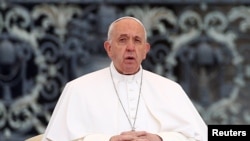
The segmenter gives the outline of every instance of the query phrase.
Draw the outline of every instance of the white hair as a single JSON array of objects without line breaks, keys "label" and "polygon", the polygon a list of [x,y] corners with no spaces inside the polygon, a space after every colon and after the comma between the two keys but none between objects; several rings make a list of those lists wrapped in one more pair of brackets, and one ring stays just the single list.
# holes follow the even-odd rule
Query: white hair
[{"label": "white hair", "polygon": [[134,17],[129,16],[125,16],[120,18],[119,18],[111,23],[108,30],[107,40],[109,40],[110,42],[111,38],[111,34],[113,30],[114,24],[119,21],[125,19],[132,19],[139,23],[143,28],[145,34],[145,38],[147,41],[147,33],[145,28],[142,22],[138,19]]}]

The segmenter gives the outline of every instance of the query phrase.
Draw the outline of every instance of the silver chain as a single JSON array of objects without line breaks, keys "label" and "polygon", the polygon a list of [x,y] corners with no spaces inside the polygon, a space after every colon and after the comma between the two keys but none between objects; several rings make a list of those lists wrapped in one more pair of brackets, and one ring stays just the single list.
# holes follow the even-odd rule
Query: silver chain
[{"label": "silver chain", "polygon": [[137,117],[137,116],[139,105],[141,92],[142,84],[143,70],[142,71],[141,76],[141,80],[140,84],[139,93],[138,97],[136,110],[135,117],[133,124],[132,124],[127,112],[126,111],[119,95],[115,84],[113,76],[111,71],[111,67],[110,69],[110,73],[114,88],[117,96],[124,112],[131,127],[131,130],[134,131],[135,131],[135,125]]}]

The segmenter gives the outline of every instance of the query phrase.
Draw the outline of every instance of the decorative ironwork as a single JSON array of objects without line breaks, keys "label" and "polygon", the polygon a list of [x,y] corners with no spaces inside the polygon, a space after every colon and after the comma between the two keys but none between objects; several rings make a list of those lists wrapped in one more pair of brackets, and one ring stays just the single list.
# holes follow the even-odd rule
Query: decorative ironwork
[{"label": "decorative ironwork", "polygon": [[107,25],[121,15],[130,15],[141,19],[145,25],[151,45],[151,50],[148,55],[148,59],[143,62],[143,67],[180,83],[193,101],[204,119],[209,124],[215,123],[228,124],[250,124],[250,116],[248,100],[250,99],[248,86],[250,75],[250,63],[248,58],[249,48],[249,7],[243,6],[219,6],[212,8],[208,5],[209,1],[204,1],[198,8],[196,5],[180,6],[173,3],[161,2],[166,5],[158,5],[156,1],[141,5],[134,3],[125,5],[123,1],[110,1],[109,5],[95,1],[86,1],[76,0],[75,3],[71,2],[51,1],[47,3],[38,2],[33,3],[26,1],[11,0],[0,2],[0,125],[0,140],[9,141],[22,141],[26,138],[36,134],[43,133],[56,103],[65,83],[81,75],[109,65],[110,61],[107,57],[103,48],[103,42],[106,37]]}]

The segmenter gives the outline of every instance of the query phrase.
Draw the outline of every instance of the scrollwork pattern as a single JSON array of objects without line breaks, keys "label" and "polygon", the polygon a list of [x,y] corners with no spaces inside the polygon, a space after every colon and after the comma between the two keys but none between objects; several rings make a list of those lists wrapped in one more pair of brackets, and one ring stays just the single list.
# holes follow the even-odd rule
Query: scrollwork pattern
[{"label": "scrollwork pattern", "polygon": [[[217,123],[227,124],[250,123],[250,117],[248,99],[250,98],[248,94],[249,75],[248,46],[248,36],[241,36],[249,33],[249,7],[243,6],[233,7],[228,11],[219,10],[199,9],[192,7],[187,7],[183,10],[172,9],[164,6],[139,5],[128,5],[123,7],[116,5],[107,6],[90,4],[71,4],[59,3],[35,4],[29,7],[21,4],[13,4],[0,2],[0,94],[0,130],[0,140],[18,140],[18,135],[43,133],[62,89],[65,83],[93,69],[109,64],[108,58],[103,57],[102,43],[105,39],[104,29],[113,18],[123,15],[130,15],[139,18],[145,25],[151,45],[151,50],[148,55],[148,59],[143,62],[143,67],[180,83],[193,101],[208,124]],[[112,16],[104,16],[107,14]]]}]

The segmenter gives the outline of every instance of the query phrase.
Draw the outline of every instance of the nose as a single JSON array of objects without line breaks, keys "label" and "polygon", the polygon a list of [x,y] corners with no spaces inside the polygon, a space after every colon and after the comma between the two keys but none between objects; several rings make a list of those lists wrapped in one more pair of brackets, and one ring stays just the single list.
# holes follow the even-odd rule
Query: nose
[{"label": "nose", "polygon": [[135,48],[135,43],[134,42],[130,40],[127,45],[127,48],[125,48],[129,51],[133,51]]}]

